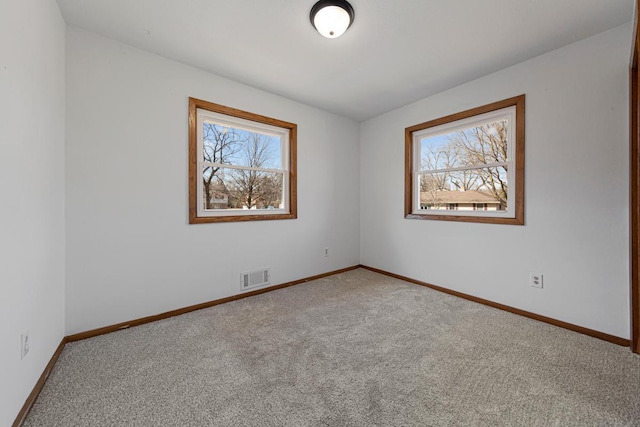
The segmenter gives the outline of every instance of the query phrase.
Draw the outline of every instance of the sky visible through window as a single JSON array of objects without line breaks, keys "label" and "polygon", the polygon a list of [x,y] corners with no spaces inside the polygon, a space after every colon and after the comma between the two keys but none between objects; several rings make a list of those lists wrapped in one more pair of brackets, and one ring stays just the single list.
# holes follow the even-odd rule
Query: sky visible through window
[{"label": "sky visible through window", "polygon": [[[230,165],[243,166],[258,166],[256,163],[257,157],[259,157],[259,167],[265,169],[282,169],[282,144],[281,137],[276,135],[270,135],[263,132],[259,132],[251,131],[236,127],[223,126],[219,124],[205,122],[205,135],[213,135],[205,138],[205,146],[209,146],[217,144],[220,146],[221,152],[222,163]],[[226,136],[228,143],[220,144],[220,141]],[[213,130],[213,132],[207,132],[207,130]],[[205,162],[210,160],[205,158]]]},{"label": "sky visible through window", "polygon": [[[450,135],[445,134],[421,139],[421,152],[423,159],[426,153],[436,153],[445,151],[450,139]],[[448,167],[446,163],[446,159],[441,157],[441,159],[436,156],[436,160],[435,164],[423,165],[423,168],[427,167],[432,170],[439,169],[444,169]]]}]

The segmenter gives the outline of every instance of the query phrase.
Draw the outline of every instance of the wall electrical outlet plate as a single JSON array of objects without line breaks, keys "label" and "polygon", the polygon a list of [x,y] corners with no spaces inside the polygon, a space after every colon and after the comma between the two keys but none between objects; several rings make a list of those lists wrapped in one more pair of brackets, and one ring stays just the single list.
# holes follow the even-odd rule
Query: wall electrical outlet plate
[{"label": "wall electrical outlet plate", "polygon": [[30,346],[29,337],[29,331],[26,331],[21,334],[21,345],[20,350],[21,360],[25,358],[29,351],[29,344]]},{"label": "wall electrical outlet plate", "polygon": [[534,273],[530,273],[530,286],[542,289],[543,287],[543,275],[541,274]]}]

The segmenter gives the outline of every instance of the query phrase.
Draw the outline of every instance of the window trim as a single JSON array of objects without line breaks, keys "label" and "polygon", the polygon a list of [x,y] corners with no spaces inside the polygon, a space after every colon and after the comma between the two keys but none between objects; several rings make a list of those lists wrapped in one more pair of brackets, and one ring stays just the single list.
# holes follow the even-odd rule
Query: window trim
[{"label": "window trim", "polygon": [[[454,221],[499,224],[524,225],[524,189],[525,161],[524,157],[525,151],[525,94],[489,104],[412,126],[405,128],[405,199],[404,214],[407,219]],[[513,216],[493,216],[482,211],[469,211],[465,215],[455,214],[427,213],[423,211],[435,212],[432,210],[413,210],[413,199],[415,182],[413,168],[415,158],[417,151],[414,144],[414,135],[429,128],[440,127],[454,128],[459,125],[455,122],[473,122],[473,117],[515,106],[515,127],[512,131],[515,136],[515,152],[512,157],[515,167],[514,204]],[[482,216],[473,212],[482,212]]]},{"label": "window trim", "polygon": [[[510,159],[501,162],[483,163],[472,166],[463,166],[440,169],[424,169],[420,163],[421,143],[422,138],[430,138],[448,134],[459,131],[466,130],[492,122],[506,119],[511,123],[517,123],[515,105],[489,112],[416,131],[412,133],[414,154],[413,177],[414,193],[413,214],[420,214],[418,207],[420,200],[419,183],[422,176],[432,174],[462,171],[468,171],[509,166],[507,173],[507,182],[516,182],[515,171],[515,161]],[[459,209],[458,205],[463,203],[449,203],[449,208],[445,210],[438,210],[437,214],[446,215],[477,216],[512,218],[516,215],[513,211],[482,211]],[[508,153],[513,152],[515,140],[514,126],[508,126],[507,131]],[[515,200],[515,186],[508,186],[508,200]]]},{"label": "window trim", "polygon": [[[292,123],[268,117],[190,97],[188,118],[189,136],[189,224],[204,223],[270,220],[293,219],[297,218],[297,125]],[[201,187],[198,181],[202,179],[202,173],[199,169],[198,155],[200,151],[198,145],[198,109],[217,115],[228,116],[233,123],[233,119],[257,123],[256,129],[278,128],[289,134],[287,147],[288,159],[283,159],[283,169],[287,168],[284,183],[286,187],[285,192],[288,196],[288,202],[285,201],[285,212],[279,211],[275,213],[268,210],[237,214],[221,213],[217,215],[211,215],[203,216],[199,214],[199,205],[203,196],[198,192]]]}]

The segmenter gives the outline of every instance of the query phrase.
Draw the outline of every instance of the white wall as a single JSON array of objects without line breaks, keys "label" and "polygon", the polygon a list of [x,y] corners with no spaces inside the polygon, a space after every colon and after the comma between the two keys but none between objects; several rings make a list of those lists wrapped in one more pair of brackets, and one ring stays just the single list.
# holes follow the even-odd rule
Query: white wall
[{"label": "white wall", "polygon": [[[621,337],[629,338],[628,225],[628,112],[627,77],[632,25],[627,24],[367,121],[361,124],[361,260],[363,264]],[[526,97],[526,187],[525,226],[494,225],[403,219],[404,127],[524,93]],[[545,290],[528,287],[529,272],[544,273]]]},{"label": "white wall", "polygon": [[[18,0],[0,3],[0,195],[2,202],[0,212],[0,339],[0,426],[7,426],[12,423],[64,335],[64,243],[65,223],[64,214],[65,192],[64,183],[65,61],[65,25],[54,0]],[[30,351],[24,360],[20,360],[20,333],[28,329],[30,333]]]},{"label": "white wall", "polygon": [[[271,266],[273,285],[359,264],[359,127],[357,123],[98,36],[69,26],[67,33],[67,333],[71,334],[240,293],[239,272]],[[296,123],[298,127],[298,220],[188,225],[187,172],[187,109],[189,96]],[[330,257],[323,257],[324,246],[330,247]]]}]

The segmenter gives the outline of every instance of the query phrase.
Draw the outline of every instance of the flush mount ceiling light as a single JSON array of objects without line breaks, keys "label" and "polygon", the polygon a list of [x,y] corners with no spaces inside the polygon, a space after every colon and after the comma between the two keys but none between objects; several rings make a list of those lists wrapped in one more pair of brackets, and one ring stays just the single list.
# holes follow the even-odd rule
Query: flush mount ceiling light
[{"label": "flush mount ceiling light", "polygon": [[353,7],[346,0],[320,0],[312,8],[310,14],[311,23],[318,32],[325,37],[330,38],[336,38],[342,35],[352,24],[355,16]]}]

